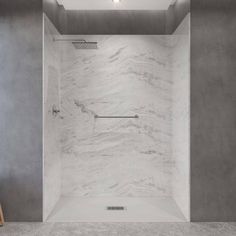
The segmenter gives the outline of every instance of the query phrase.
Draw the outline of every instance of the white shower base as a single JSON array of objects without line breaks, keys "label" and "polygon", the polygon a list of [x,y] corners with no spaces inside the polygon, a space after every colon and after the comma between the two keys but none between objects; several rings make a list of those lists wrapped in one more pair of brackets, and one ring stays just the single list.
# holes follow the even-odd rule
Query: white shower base
[{"label": "white shower base", "polygon": [[[113,198],[101,197],[91,198],[69,197],[62,197],[59,201],[50,215],[47,220],[49,222],[186,222],[186,220],[173,199],[168,197],[164,198]],[[123,211],[117,210],[110,211],[105,208],[108,206],[123,206],[127,209]]]}]

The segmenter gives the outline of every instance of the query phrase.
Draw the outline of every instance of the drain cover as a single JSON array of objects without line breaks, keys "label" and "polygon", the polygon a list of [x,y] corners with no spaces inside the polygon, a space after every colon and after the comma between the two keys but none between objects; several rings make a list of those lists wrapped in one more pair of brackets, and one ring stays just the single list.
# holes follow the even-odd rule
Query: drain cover
[{"label": "drain cover", "polygon": [[127,208],[123,206],[108,206],[107,205],[106,210],[113,210],[111,211],[116,210],[114,211],[119,210],[117,211],[127,210]]}]

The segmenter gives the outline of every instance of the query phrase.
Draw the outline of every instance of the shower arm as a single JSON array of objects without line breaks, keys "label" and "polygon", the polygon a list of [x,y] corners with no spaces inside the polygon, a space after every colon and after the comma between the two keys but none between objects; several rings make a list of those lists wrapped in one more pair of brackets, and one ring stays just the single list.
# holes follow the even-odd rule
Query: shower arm
[{"label": "shower arm", "polygon": [[56,41],[54,42],[59,41],[64,42],[62,41],[67,42],[74,42],[87,43],[87,41],[83,39],[67,39],[57,38],[53,38],[53,41]]}]

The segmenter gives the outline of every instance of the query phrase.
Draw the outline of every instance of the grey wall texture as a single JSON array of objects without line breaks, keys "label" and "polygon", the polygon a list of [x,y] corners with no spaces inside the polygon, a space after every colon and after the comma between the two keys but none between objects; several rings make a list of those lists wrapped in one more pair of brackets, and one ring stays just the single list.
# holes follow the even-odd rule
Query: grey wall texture
[{"label": "grey wall texture", "polygon": [[44,12],[54,25],[61,34],[63,34],[62,30],[66,27],[66,23],[67,23],[65,11],[63,7],[58,5],[57,1],[55,0],[42,0],[43,2],[43,10]]},{"label": "grey wall texture", "polygon": [[165,31],[165,11],[65,11],[66,24],[61,29],[62,34],[143,34],[147,35],[154,34],[163,34]]},{"label": "grey wall texture", "polygon": [[67,11],[62,7],[57,4],[56,0],[44,0],[44,11],[48,17],[53,23],[61,34],[84,34],[82,35],[91,34],[137,34],[150,35],[154,34],[159,35],[172,34],[179,24],[190,10],[190,0],[177,0],[176,4],[172,6],[166,11],[156,11],[158,10],[150,11],[101,11],[103,10],[95,11]]},{"label": "grey wall texture", "polygon": [[190,0],[176,0],[176,2],[175,4],[170,6],[169,8],[166,12],[166,20],[165,33],[168,34],[172,34],[177,28],[184,18],[190,11]]},{"label": "grey wall texture", "polygon": [[18,0],[12,1],[0,0],[0,198],[7,221],[41,221],[42,217],[42,116],[42,0]]},{"label": "grey wall texture", "polygon": [[236,180],[236,42],[236,1],[224,0],[192,0],[191,13],[191,221],[236,221],[236,190],[235,186]]}]

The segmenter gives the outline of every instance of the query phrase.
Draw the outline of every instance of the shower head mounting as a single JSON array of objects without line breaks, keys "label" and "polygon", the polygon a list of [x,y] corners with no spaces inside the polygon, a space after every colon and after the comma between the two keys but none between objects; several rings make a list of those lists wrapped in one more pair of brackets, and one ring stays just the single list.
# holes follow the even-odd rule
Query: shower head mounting
[{"label": "shower head mounting", "polygon": [[53,41],[56,42],[71,42],[76,49],[98,49],[98,43],[94,41],[87,41],[83,39],[79,39],[67,38],[53,38]]},{"label": "shower head mounting", "polygon": [[97,42],[93,42],[82,40],[80,41],[72,41],[73,46],[77,49],[98,49],[98,47]]}]

